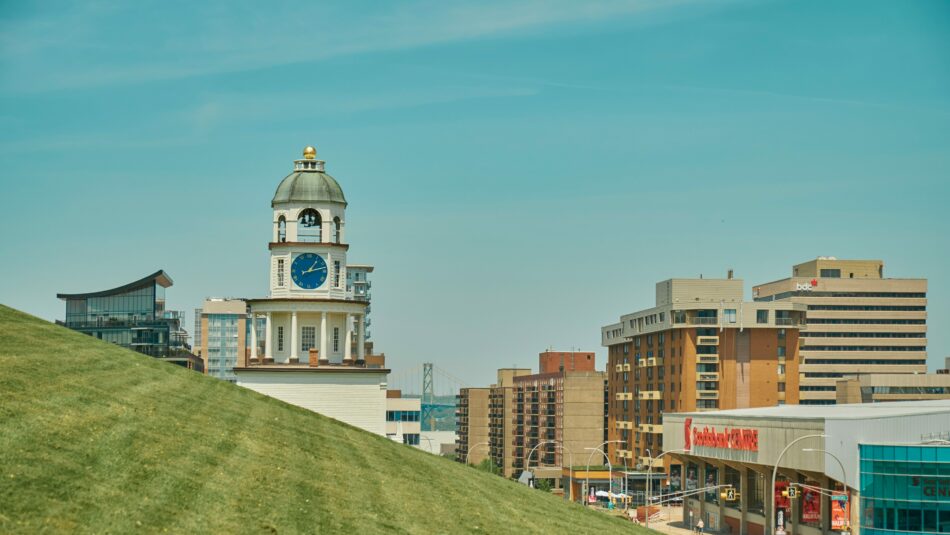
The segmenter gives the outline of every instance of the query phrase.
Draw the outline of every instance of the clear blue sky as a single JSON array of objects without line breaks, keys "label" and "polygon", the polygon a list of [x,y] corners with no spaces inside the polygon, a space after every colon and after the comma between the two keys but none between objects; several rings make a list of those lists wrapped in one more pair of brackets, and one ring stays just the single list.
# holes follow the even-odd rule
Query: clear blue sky
[{"label": "clear blue sky", "polygon": [[0,8],[0,301],[49,319],[63,318],[64,306],[54,294],[109,288],[163,268],[174,278],[168,306],[190,312],[207,296],[262,296],[266,294],[270,198],[304,145],[313,144],[347,194],[350,261],[375,264],[373,337],[396,372],[429,360],[474,384],[489,383],[498,366],[536,366],[536,353],[548,346],[599,351],[599,327],[653,302],[655,282],[669,277],[722,276],[732,267],[747,286],[789,276],[791,265],[820,255],[884,259],[888,276],[930,278],[929,354],[932,369],[950,353],[950,184],[950,2],[662,2],[656,1],[564,2],[347,2],[307,4],[244,2],[4,2]]}]

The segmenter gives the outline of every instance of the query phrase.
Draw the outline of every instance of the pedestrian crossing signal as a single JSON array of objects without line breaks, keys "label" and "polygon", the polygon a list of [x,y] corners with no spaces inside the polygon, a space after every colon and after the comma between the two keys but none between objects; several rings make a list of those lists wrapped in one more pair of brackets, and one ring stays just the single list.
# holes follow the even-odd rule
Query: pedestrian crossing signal
[{"label": "pedestrian crossing signal", "polygon": [[734,487],[727,487],[721,494],[721,498],[726,501],[735,501],[739,499],[739,494]]},{"label": "pedestrian crossing signal", "polygon": [[782,491],[782,496],[785,497],[793,499],[798,497],[798,489],[795,487],[788,487],[786,491]]}]

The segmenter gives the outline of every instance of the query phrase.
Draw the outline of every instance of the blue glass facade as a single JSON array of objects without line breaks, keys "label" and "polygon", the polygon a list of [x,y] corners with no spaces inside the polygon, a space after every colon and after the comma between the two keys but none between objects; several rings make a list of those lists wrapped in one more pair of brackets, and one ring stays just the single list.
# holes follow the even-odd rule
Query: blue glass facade
[{"label": "blue glass facade", "polygon": [[861,524],[863,533],[870,535],[891,535],[931,533],[950,533],[950,446],[926,445],[862,445],[860,447]]}]

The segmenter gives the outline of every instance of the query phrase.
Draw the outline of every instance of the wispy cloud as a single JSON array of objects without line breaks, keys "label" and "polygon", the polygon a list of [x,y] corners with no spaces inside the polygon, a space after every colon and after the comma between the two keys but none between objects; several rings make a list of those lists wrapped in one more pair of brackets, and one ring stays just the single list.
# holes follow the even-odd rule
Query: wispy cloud
[{"label": "wispy cloud", "polygon": [[19,92],[86,88],[164,80],[259,69],[279,65],[316,61],[347,55],[403,50],[443,43],[511,34],[563,24],[578,24],[664,9],[694,1],[620,0],[581,2],[570,0],[512,2],[492,1],[474,3],[419,0],[411,3],[373,3],[367,6],[298,6],[250,4],[213,6],[200,3],[184,6],[163,2],[153,4],[96,2],[82,3],[68,9],[53,9],[30,16],[0,19],[0,87]]}]

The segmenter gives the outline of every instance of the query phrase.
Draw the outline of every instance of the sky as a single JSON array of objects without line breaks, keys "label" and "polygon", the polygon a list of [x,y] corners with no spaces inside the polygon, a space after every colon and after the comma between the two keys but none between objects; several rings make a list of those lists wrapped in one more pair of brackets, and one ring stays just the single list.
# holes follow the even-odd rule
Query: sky
[{"label": "sky", "polygon": [[603,367],[600,327],[653,304],[655,282],[674,277],[723,277],[730,268],[750,287],[790,276],[792,265],[820,256],[884,259],[886,276],[929,279],[928,353],[931,370],[950,354],[950,45],[950,3],[938,1],[560,1],[255,2],[0,2],[0,302],[50,320],[63,318],[65,306],[55,293],[108,289],[164,268],[175,281],[167,293],[169,308],[191,312],[208,296],[263,297],[267,292],[271,197],[305,145],[312,144],[346,193],[349,262],[374,264],[372,337],[396,375],[412,374],[428,361],[475,386],[491,383],[499,366],[537,367],[537,354],[547,347],[596,351]]}]

